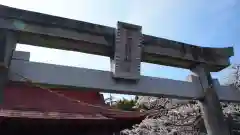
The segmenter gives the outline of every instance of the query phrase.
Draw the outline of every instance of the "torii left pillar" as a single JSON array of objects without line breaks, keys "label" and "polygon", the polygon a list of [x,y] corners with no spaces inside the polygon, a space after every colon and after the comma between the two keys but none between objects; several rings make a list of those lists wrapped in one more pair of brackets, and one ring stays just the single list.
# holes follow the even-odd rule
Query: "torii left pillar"
[{"label": "torii left pillar", "polygon": [[15,50],[17,41],[16,35],[17,34],[11,31],[1,29],[0,32],[0,103],[3,103],[4,92],[4,88],[8,80],[8,67],[10,66],[11,58],[12,60],[13,51]]}]

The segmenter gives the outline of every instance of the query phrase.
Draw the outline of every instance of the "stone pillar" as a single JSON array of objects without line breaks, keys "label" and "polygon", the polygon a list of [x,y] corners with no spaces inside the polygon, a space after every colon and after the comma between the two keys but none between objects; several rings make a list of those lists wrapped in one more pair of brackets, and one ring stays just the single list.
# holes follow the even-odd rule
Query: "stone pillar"
[{"label": "stone pillar", "polygon": [[195,78],[192,79],[193,83],[198,84],[196,83],[200,84],[197,86],[201,87],[204,93],[204,98],[199,102],[201,109],[202,114],[203,112],[203,116],[205,127],[207,131],[208,135],[230,135],[230,132],[224,120],[224,116],[222,110],[218,96],[214,88],[214,84],[209,71],[207,70],[206,66],[202,65],[200,65],[195,68],[191,70],[195,73],[196,78],[194,79]]},{"label": "stone pillar", "polygon": [[8,68],[10,65],[11,59],[16,46],[17,41],[16,34],[14,32],[5,30],[0,30],[0,103],[4,102],[3,101],[3,91],[6,83],[8,79]]}]

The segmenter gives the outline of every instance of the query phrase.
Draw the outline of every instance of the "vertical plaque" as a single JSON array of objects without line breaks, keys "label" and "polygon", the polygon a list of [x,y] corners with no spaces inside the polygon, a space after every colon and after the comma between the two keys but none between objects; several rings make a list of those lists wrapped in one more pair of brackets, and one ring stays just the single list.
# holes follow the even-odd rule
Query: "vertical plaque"
[{"label": "vertical plaque", "polygon": [[113,59],[111,61],[111,68],[113,75],[114,78],[137,80],[140,78],[140,66],[141,62],[142,42],[142,31],[141,33],[142,27],[140,26],[135,25],[119,22],[118,21],[118,26],[116,32],[115,40],[114,55]]}]

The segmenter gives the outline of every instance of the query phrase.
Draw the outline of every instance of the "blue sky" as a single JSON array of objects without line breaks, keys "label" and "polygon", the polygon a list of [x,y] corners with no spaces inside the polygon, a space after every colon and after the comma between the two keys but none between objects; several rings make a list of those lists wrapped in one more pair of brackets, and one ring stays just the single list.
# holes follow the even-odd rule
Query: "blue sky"
[{"label": "blue sky", "polygon": [[[105,25],[113,27],[116,27],[117,21],[121,21],[141,25],[143,28],[143,33],[174,40],[201,46],[220,47],[234,46],[235,52],[235,56],[231,58],[232,63],[239,63],[240,53],[237,52],[240,50],[240,1],[238,0],[155,0],[40,0],[0,0],[0,4],[27,10],[39,12],[63,17]],[[55,64],[66,65],[96,69],[105,70],[109,70],[110,66],[109,59],[105,57],[96,56],[73,52],[50,49],[31,47],[33,46],[18,45],[17,49],[19,50],[31,52],[31,60],[36,61]],[[162,77],[178,80],[185,80],[186,76],[191,73],[187,70],[179,69],[175,68],[144,63],[142,66],[142,74],[149,76]],[[213,76],[223,82],[228,70],[223,71],[218,73],[214,73]],[[100,64],[92,64],[91,61],[98,61]]]}]

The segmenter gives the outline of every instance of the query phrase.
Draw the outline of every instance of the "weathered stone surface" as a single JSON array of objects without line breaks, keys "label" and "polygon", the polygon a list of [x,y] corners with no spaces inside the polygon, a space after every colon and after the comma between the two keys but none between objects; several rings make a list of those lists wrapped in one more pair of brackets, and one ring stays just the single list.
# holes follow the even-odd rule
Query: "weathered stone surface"
[{"label": "weathered stone surface", "polygon": [[118,28],[116,32],[116,36],[114,50],[114,58],[111,62],[112,67],[111,67],[113,75],[114,78],[127,79],[136,80],[140,79],[140,68],[141,64],[142,44],[142,37],[141,28],[142,27],[134,25],[120,22],[118,24]]},{"label": "weathered stone surface", "polygon": [[[114,54],[115,36],[117,36],[115,33],[115,28],[100,25],[69,19],[33,12],[12,8],[4,6],[0,6],[0,28],[5,29],[13,30],[18,32],[19,36],[18,41],[19,43],[28,44],[47,47],[52,48],[63,49],[88,53],[106,56],[113,58]],[[170,66],[174,66],[188,69],[195,65],[199,63],[208,64],[210,71],[218,71],[230,65],[229,59],[233,54],[233,48],[205,48],[165,39],[147,35],[143,35],[142,50],[142,59],[141,61]]]}]

